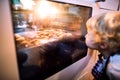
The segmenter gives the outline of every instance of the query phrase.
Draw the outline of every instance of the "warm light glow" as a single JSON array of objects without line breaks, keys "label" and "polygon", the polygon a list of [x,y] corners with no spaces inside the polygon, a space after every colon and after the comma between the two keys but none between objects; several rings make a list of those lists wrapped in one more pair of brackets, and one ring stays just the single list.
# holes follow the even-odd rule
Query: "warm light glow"
[{"label": "warm light glow", "polygon": [[50,42],[46,39],[44,39],[39,41],[41,42],[39,43],[44,44]]},{"label": "warm light glow", "polygon": [[33,6],[35,3],[31,0],[20,0],[21,4],[22,2],[23,8],[24,9],[32,10]]},{"label": "warm light glow", "polygon": [[45,18],[52,15],[58,14],[59,11],[58,10],[55,6],[52,5],[48,2],[44,0],[42,0],[39,4],[38,8],[37,9],[37,13],[38,13],[40,18]]}]

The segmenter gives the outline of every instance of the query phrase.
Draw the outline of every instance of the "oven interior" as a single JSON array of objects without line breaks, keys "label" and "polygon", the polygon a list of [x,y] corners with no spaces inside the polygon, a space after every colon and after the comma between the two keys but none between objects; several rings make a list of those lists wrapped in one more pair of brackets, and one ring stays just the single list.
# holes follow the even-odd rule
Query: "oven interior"
[{"label": "oven interior", "polygon": [[86,56],[87,52],[87,47],[85,43],[86,26],[85,25],[88,18],[91,17],[92,9],[92,7],[85,6],[74,4],[62,2],[47,0],[11,0],[11,9],[13,26],[14,36],[15,41],[16,49],[20,78],[24,80],[24,79],[29,80],[44,79],[50,76],[63,69],[77,61]]}]

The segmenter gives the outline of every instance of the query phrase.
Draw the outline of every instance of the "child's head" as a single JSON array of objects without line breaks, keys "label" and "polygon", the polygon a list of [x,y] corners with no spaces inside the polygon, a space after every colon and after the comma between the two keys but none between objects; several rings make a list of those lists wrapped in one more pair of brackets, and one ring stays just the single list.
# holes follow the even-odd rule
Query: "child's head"
[{"label": "child's head", "polygon": [[101,50],[102,49],[113,49],[111,50],[116,51],[120,49],[120,13],[119,11],[115,11],[115,12],[104,13],[104,14],[97,16],[92,17],[88,20],[86,24],[87,28],[87,32],[88,32],[86,36],[86,42],[87,46],[93,49]]}]

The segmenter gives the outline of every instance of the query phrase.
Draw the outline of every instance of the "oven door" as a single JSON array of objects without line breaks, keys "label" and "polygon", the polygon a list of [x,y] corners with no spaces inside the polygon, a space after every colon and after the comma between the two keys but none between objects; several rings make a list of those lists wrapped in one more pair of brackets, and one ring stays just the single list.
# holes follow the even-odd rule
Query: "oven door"
[{"label": "oven door", "polygon": [[29,80],[44,79],[67,67],[72,64],[84,57],[87,53],[87,47],[85,43],[85,40],[86,28],[85,24],[88,18],[91,16],[92,8],[90,7],[66,3],[56,1],[42,0],[29,0],[27,3],[22,0],[18,0],[17,4],[15,1],[17,0],[11,0],[11,9],[13,25],[15,43],[16,47],[17,56],[19,71],[21,80],[22,79]]}]

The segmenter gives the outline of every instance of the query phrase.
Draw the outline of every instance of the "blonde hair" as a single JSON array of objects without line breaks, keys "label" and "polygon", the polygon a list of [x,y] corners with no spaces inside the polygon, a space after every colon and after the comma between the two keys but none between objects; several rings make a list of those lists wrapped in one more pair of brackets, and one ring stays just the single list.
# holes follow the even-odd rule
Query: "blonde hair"
[{"label": "blonde hair", "polygon": [[101,40],[100,39],[101,42],[100,43],[107,41],[105,42],[109,43],[109,47],[112,48],[119,49],[120,47],[120,12],[118,11],[113,11],[115,12],[111,12],[105,13],[101,15],[93,17],[88,20],[86,24],[87,28],[91,27],[94,28],[95,33],[99,35]]}]

